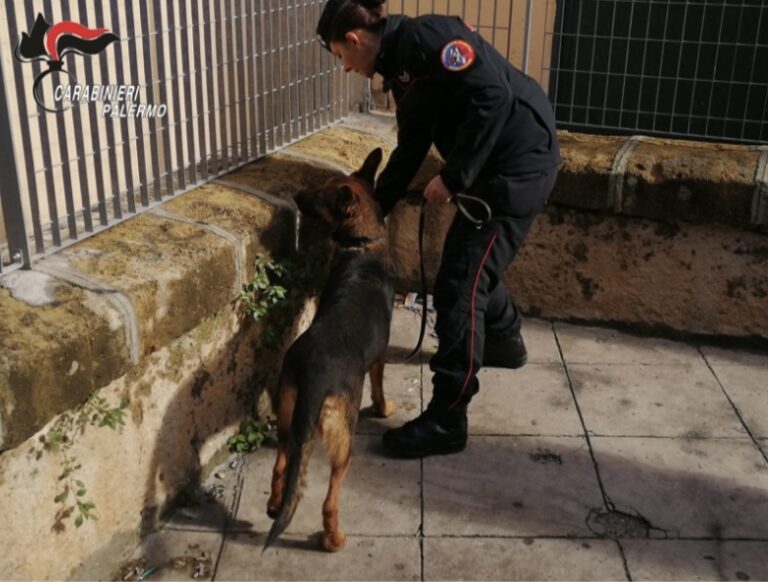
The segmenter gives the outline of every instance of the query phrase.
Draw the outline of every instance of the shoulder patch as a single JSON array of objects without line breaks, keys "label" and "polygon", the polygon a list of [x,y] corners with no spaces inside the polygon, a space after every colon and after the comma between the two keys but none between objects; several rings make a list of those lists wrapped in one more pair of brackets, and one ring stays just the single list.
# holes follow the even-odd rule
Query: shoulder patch
[{"label": "shoulder patch", "polygon": [[441,52],[441,62],[444,68],[450,71],[455,72],[463,71],[472,65],[476,58],[476,54],[474,48],[467,42],[461,39],[457,39],[450,42],[444,46]]}]

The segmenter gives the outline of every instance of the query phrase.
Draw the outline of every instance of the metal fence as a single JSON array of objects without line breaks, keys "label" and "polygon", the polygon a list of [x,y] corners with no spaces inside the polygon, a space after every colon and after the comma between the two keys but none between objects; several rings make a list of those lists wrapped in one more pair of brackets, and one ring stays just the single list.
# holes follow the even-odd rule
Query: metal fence
[{"label": "metal fence", "polygon": [[156,205],[167,198],[274,151],[345,116],[364,102],[367,82],[342,72],[339,63],[316,43],[314,31],[324,0],[236,0],[229,2],[209,2],[205,0],[77,2],[3,0],[7,24],[0,31],[0,143],[3,149],[0,158],[0,232],[0,271],[10,271]]},{"label": "metal fence", "polygon": [[768,143],[768,1],[759,0],[389,0],[389,11],[414,16],[429,13],[458,15],[475,28],[511,62],[538,81],[548,91],[560,128],[592,133],[641,134],[753,144]]},{"label": "metal fence", "polygon": [[753,144],[768,142],[768,2],[758,0],[559,0],[554,39],[550,95],[560,127],[589,132],[630,133]]}]

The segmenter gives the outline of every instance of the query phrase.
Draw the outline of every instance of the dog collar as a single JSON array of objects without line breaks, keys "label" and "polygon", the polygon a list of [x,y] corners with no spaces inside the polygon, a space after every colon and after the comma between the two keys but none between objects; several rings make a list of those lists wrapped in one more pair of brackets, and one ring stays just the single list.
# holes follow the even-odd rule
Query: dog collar
[{"label": "dog collar", "polygon": [[384,242],[386,238],[380,237],[373,239],[365,237],[356,238],[333,239],[336,244],[341,248],[347,250],[366,250],[368,246]]}]

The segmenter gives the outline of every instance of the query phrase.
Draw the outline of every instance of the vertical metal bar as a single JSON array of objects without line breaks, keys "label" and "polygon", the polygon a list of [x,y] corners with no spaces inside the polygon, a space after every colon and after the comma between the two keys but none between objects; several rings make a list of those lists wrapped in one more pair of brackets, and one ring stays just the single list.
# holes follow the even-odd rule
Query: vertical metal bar
[{"label": "vertical metal bar", "polygon": [[[127,116],[123,116],[120,120],[122,139],[123,160],[127,194],[126,193],[128,211],[135,214],[136,208],[134,194],[134,183],[133,176],[134,166],[132,158],[128,120]],[[116,79],[119,84],[126,84],[126,78],[121,51],[122,44],[126,39],[122,36],[121,17],[121,9],[116,0],[111,0],[110,4],[111,10],[112,32],[120,38],[119,42],[113,45],[114,49],[118,54],[115,60],[116,74]],[[124,10],[130,14],[131,7],[124,5]],[[87,187],[82,190],[87,191]]]},{"label": "vertical metal bar", "polygon": [[250,107],[251,149],[251,154],[252,158],[260,156],[259,139],[259,125],[258,121],[260,101],[259,96],[258,57],[259,59],[255,31],[256,7],[255,0],[247,0],[248,21],[247,30],[247,41],[251,56],[249,91],[251,92],[253,101]]},{"label": "vertical metal bar", "polygon": [[[495,44],[497,28],[498,6],[498,0],[494,0],[493,6],[493,21],[492,19],[493,24],[492,26],[491,41],[492,47],[493,45],[495,49]],[[434,0],[432,0],[432,11],[434,14]]]},{"label": "vertical metal bar", "polygon": [[590,68],[588,73],[587,92],[586,105],[587,103],[587,114],[586,121],[589,123],[592,100],[593,73],[595,69],[595,56],[598,39],[598,33],[597,26],[599,21],[600,1],[596,2],[595,11],[594,24],[592,32],[592,47],[590,59]]},{"label": "vertical metal bar", "polygon": [[299,13],[299,0],[294,0],[293,5],[292,17],[293,27],[293,44],[292,53],[294,66],[292,79],[293,87],[292,93],[293,97],[294,139],[302,135],[302,125],[303,117],[301,107],[300,91],[302,86],[301,67],[301,54],[302,46],[300,36],[298,13]]},{"label": "vertical metal bar", "polygon": [[[742,124],[742,129],[740,135],[740,139],[744,139],[744,137],[749,111],[749,104],[751,91],[756,84],[754,81],[754,74],[756,69],[758,48],[760,46],[759,37],[763,15],[767,10],[763,7],[758,10],[758,19],[757,21],[755,43],[750,68],[750,80],[747,88],[745,113]],[[722,29],[718,39],[718,51],[720,46],[722,37]],[[708,127],[711,112],[708,113],[707,126]],[[710,108],[713,101],[710,96]],[[760,133],[757,138],[760,139]]]},{"label": "vertical metal bar", "polygon": [[[147,94],[147,101],[150,105],[155,102],[156,91],[155,86],[155,76],[153,72],[151,35],[147,3],[143,1],[138,3],[140,12],[142,39],[143,67],[145,74]],[[150,119],[147,123],[147,136],[150,143],[152,167],[152,183],[154,191],[154,198],[157,202],[162,199],[158,136],[155,130],[157,122]],[[140,139],[144,138],[143,134]]]},{"label": "vertical metal bar", "polygon": [[[165,33],[163,26],[163,2],[158,1],[154,2],[155,32],[156,48],[158,67],[158,75],[160,102],[164,104],[168,104],[168,85],[169,79],[165,61],[165,42],[163,37]],[[176,191],[173,178],[174,170],[174,163],[171,150],[171,128],[170,115],[166,114],[162,119],[163,148],[166,183],[166,196],[170,196]],[[168,35],[173,36],[173,31],[168,30]],[[175,117],[179,114],[175,111]]]},{"label": "vertical metal bar", "polygon": [[723,129],[723,134],[728,136],[728,121],[731,117],[730,107],[731,103],[732,91],[734,84],[735,75],[737,67],[736,65],[738,57],[738,47],[740,42],[743,18],[739,18],[739,22],[737,28],[736,39],[732,64],[731,69],[730,81],[728,85],[728,92],[725,106],[723,110],[723,115],[725,119]]},{"label": "vertical metal bar", "polygon": [[[83,119],[79,105],[72,107],[72,117],[75,130],[74,137],[80,187],[83,221],[83,225],[85,232],[93,232],[93,226],[90,197],[90,193],[88,185],[88,170],[85,157],[85,148],[83,136]],[[69,63],[69,71],[74,78],[78,78],[77,59],[72,59]],[[69,7],[65,4],[62,8],[62,16],[63,20],[70,20]]]},{"label": "vertical metal bar", "polygon": [[[75,240],[78,238],[76,221],[76,214],[74,206],[74,195],[72,182],[73,180],[70,165],[69,145],[63,113],[54,114],[52,122],[55,123],[58,137],[58,150],[61,162],[61,168],[67,218],[68,235],[70,239]],[[50,0],[44,2],[45,11],[52,16],[53,12]]]},{"label": "vertical metal bar", "polygon": [[[9,81],[10,75],[6,72],[7,76],[2,79],[4,88],[16,87],[16,101],[18,105],[19,122],[22,146],[22,150],[28,150],[31,143],[31,118],[27,105],[27,94],[20,63],[12,58],[13,82]],[[45,249],[40,215],[39,198],[39,193],[33,158],[26,153],[19,153],[18,148],[14,148],[14,154],[24,157],[27,185],[36,253],[43,253]],[[6,0],[5,3],[8,22],[10,39],[14,42],[19,42],[21,37],[18,31],[17,18],[14,6],[15,0]],[[0,101],[0,108],[7,107],[7,94]],[[26,253],[25,260],[30,261],[29,253]],[[8,213],[4,219],[8,220]],[[7,234],[11,231],[6,229]]]},{"label": "vertical metal bar", "polygon": [[523,68],[523,73],[528,74],[529,68],[529,58],[531,38],[532,16],[533,0],[527,0],[526,5],[525,27],[524,45]]},{"label": "vertical metal bar", "polygon": [[673,127],[676,114],[676,107],[679,85],[680,73],[683,57],[685,41],[685,33],[688,15],[688,10],[689,4],[684,4],[684,13],[683,18],[680,54],[679,53],[677,68],[675,77],[673,95],[671,112],[670,113],[670,122],[667,131],[672,134],[673,131]]},{"label": "vertical metal bar", "polygon": [[[717,76],[717,65],[720,51],[723,28],[725,17],[725,12],[726,6],[723,4],[720,16],[720,23],[715,50],[713,70],[711,84],[711,91],[710,91],[704,135],[709,135],[709,128],[712,117],[713,96],[715,84]],[[762,9],[759,14],[762,16]],[[758,32],[759,30],[759,20],[758,22]]]},{"label": "vertical metal bar", "polygon": [[255,45],[255,53],[258,57],[256,75],[258,106],[259,132],[259,150],[261,155],[266,155],[268,151],[267,131],[268,133],[267,116],[266,81],[266,72],[264,28],[264,13],[263,2],[266,0],[256,0],[255,4],[256,16],[257,20],[256,25],[256,32],[255,36],[257,41]]},{"label": "vertical metal bar", "polygon": [[691,124],[696,93],[696,87],[699,79],[698,74],[700,62],[701,51],[704,35],[704,26],[706,19],[708,5],[707,7],[706,0],[702,10],[702,18],[698,42],[696,52],[696,59],[693,74],[693,79],[691,91],[686,132],[689,136],[691,132]]},{"label": "vertical metal bar", "polygon": [[[168,132],[167,139],[169,146],[169,161],[167,169],[170,178],[168,182],[169,188],[167,195],[172,196],[177,189],[186,189],[183,128],[184,122],[181,106],[180,95],[181,90],[180,83],[189,71],[189,59],[178,60],[178,45],[177,40],[178,30],[175,24],[175,7],[179,2],[173,2],[166,5],[166,26],[168,37],[169,66],[163,76],[165,85],[170,93],[173,104],[173,121],[169,119],[167,124]],[[171,127],[173,128],[175,148],[170,149]],[[175,174],[178,177],[175,184],[173,179]],[[176,67],[171,66],[171,63],[179,63]]]},{"label": "vertical metal bar", "polygon": [[286,142],[290,140],[288,120],[290,117],[288,97],[286,87],[286,73],[284,70],[285,42],[285,37],[283,29],[283,23],[285,19],[284,4],[288,0],[276,0],[277,37],[278,41],[277,46],[277,53],[279,104],[280,116],[279,114],[280,138],[279,145],[283,146]]},{"label": "vertical metal bar", "polygon": [[575,101],[576,89],[576,80],[579,73],[578,68],[578,61],[579,47],[581,39],[580,33],[583,14],[583,3],[580,3],[576,29],[577,32],[576,37],[574,53],[574,57],[572,75],[571,100],[570,102],[569,121],[574,122],[574,114],[576,99]]},{"label": "vertical metal bar", "polygon": [[229,142],[227,127],[226,110],[227,102],[226,89],[224,81],[224,77],[226,62],[226,58],[223,41],[224,31],[224,11],[223,2],[215,2],[217,7],[216,18],[216,42],[215,46],[218,75],[218,81],[216,85],[218,97],[218,108],[220,136],[220,151],[221,161],[219,172],[223,172],[230,167],[230,161],[228,148]]},{"label": "vertical metal bar", "polygon": [[[109,166],[110,183],[107,189],[107,193],[111,193],[113,213],[116,219],[122,218],[122,207],[120,197],[121,191],[117,165],[116,150],[117,139],[115,133],[115,123],[113,119],[109,119],[102,116],[101,119],[106,128],[107,140],[106,148],[105,148]],[[102,84],[109,85],[109,68],[107,64],[107,57],[104,51],[99,54],[98,61]],[[95,25],[100,28],[104,26],[105,21],[103,7],[100,3],[94,4],[95,18]],[[82,13],[80,17],[86,17]],[[92,104],[91,108],[96,109]],[[101,155],[100,151],[97,155]]]},{"label": "vertical metal bar", "polygon": [[241,163],[249,159],[248,150],[248,133],[249,127],[247,115],[247,106],[250,93],[252,89],[246,81],[246,63],[249,57],[247,49],[244,43],[244,27],[248,19],[244,5],[243,0],[238,0],[237,5],[238,17],[236,21],[237,27],[237,35],[238,85],[239,89],[237,95],[240,102],[239,107],[240,139],[241,152],[240,155]]},{"label": "vertical metal bar", "polygon": [[643,86],[646,75],[645,73],[646,69],[647,51],[649,42],[650,34],[652,12],[653,4],[649,4],[648,8],[648,12],[643,48],[643,53],[641,65],[640,82],[638,92],[638,104],[635,119],[635,129],[640,130],[639,121],[642,110]]},{"label": "vertical metal bar", "polygon": [[[50,148],[42,147],[43,167],[51,231],[52,242],[54,246],[61,246],[61,239],[59,227],[59,222],[58,205],[54,188],[52,162]],[[41,136],[48,135],[47,113],[38,111],[37,115],[38,123],[38,128]],[[35,21],[33,9],[31,4],[27,4],[27,21],[31,23]],[[38,60],[33,63],[33,73],[35,77],[39,76],[42,71]],[[49,10],[45,15],[48,21],[52,21],[52,17]]]},{"label": "vertical metal bar", "polygon": [[241,94],[236,88],[237,66],[237,56],[235,50],[235,39],[236,33],[235,28],[239,22],[236,6],[238,2],[228,4],[229,8],[228,23],[226,26],[228,42],[225,50],[229,53],[224,61],[228,63],[227,70],[229,91],[227,105],[229,109],[230,127],[230,139],[228,146],[230,149],[230,158],[232,166],[236,166],[239,158],[238,151],[238,107],[237,103]]},{"label": "vertical metal bar", "polygon": [[[198,182],[197,173],[197,163],[195,151],[195,135],[196,119],[200,119],[197,114],[199,114],[199,107],[196,107],[197,101],[193,102],[192,91],[193,77],[199,87],[197,76],[199,72],[196,59],[190,58],[189,47],[191,34],[194,40],[195,31],[198,21],[188,19],[187,0],[180,0],[178,4],[179,12],[179,22],[181,30],[181,61],[185,66],[185,73],[183,80],[186,120],[186,132],[187,154],[189,162],[190,181],[194,184]],[[181,169],[182,177],[186,169]],[[196,4],[196,0],[191,1]]]},{"label": "vertical metal bar", "polygon": [[663,77],[663,69],[664,57],[668,42],[669,42],[668,36],[669,14],[669,6],[665,5],[665,20],[660,60],[659,77],[659,81],[657,88],[653,113],[653,118],[652,129],[656,131],[658,124],[658,116],[659,102],[661,94],[661,90]]},{"label": "vertical metal bar", "polygon": [[606,82],[603,100],[601,123],[601,127],[606,127],[606,123],[605,119],[606,115],[609,91],[611,74],[611,65],[613,54],[614,33],[616,21],[616,17],[619,7],[616,3],[612,3],[612,10],[613,8],[611,31],[609,37],[609,46],[608,53]]},{"label": "vertical metal bar", "polygon": [[[20,262],[24,268],[28,268],[32,265],[27,235],[20,187],[17,170],[17,153],[19,149],[14,143],[10,120],[9,102],[5,87],[10,87],[11,83],[7,81],[2,65],[2,59],[0,59],[0,142],[11,145],[11,150],[0,156],[0,180],[3,186],[2,191],[2,210],[10,257],[12,262]],[[4,263],[0,255],[0,273]],[[26,123],[25,115],[21,120],[22,124]],[[17,35],[12,35],[14,41]]]},{"label": "vertical metal bar", "polygon": [[[140,196],[141,204],[145,207],[149,205],[146,165],[145,138],[144,140],[143,122],[141,118],[137,116],[134,121],[134,128],[136,143],[137,157],[140,185]],[[126,12],[127,22],[126,31],[129,44],[129,60],[131,84],[136,85],[140,85],[140,78],[138,68],[137,55],[140,47],[136,41],[136,32],[135,28],[133,3],[128,3],[124,5]],[[131,201],[133,196],[128,195]],[[135,208],[130,210],[134,212]]]},{"label": "vertical metal bar", "polygon": [[206,177],[210,177],[219,173],[221,168],[219,159],[217,143],[217,123],[216,102],[214,90],[217,85],[214,79],[215,72],[214,63],[213,27],[215,18],[212,3],[203,0],[203,6],[207,7],[205,17],[205,62],[207,94],[207,128],[209,143],[210,162]]},{"label": "vertical metal bar", "polygon": [[269,138],[270,150],[274,150],[278,146],[279,142],[277,135],[277,128],[278,122],[275,87],[275,60],[276,54],[274,36],[275,38],[274,17],[274,9],[271,3],[275,0],[264,0],[263,6],[266,12],[266,27],[268,40],[264,47],[268,61],[268,74],[264,88],[265,93],[269,96],[268,100],[269,108],[268,112],[269,130]]}]

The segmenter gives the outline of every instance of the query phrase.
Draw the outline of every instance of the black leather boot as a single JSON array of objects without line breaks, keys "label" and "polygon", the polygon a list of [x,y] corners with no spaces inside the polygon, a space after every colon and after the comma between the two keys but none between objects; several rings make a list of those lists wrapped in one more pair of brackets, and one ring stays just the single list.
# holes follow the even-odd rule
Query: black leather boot
[{"label": "black leather boot", "polygon": [[527,361],[527,351],[521,334],[518,332],[516,335],[500,337],[487,334],[484,351],[483,366],[488,367],[495,367],[517,369],[525,365]]},{"label": "black leather boot", "polygon": [[448,410],[430,403],[427,409],[418,417],[406,423],[400,428],[388,430],[383,436],[383,445],[388,452],[397,457],[404,458],[417,458],[440,454],[450,454],[460,452],[466,447],[467,439],[467,421],[466,406],[461,406]]}]

